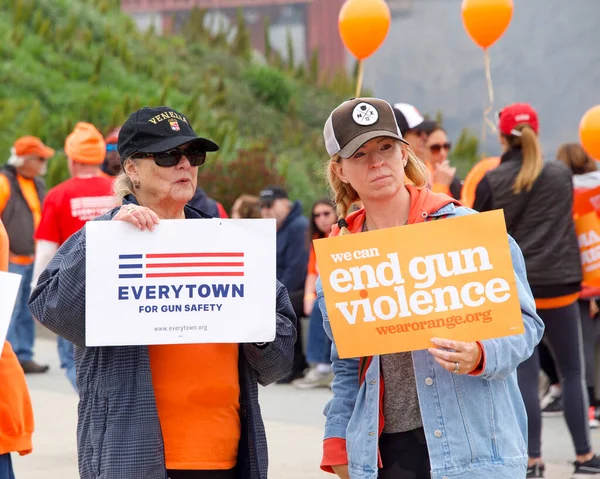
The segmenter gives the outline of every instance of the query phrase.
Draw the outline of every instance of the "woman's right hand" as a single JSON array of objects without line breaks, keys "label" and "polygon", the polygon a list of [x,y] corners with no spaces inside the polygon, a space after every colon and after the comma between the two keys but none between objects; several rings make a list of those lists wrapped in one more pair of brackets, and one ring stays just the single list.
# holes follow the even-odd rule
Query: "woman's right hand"
[{"label": "woman's right hand", "polygon": [[146,229],[153,231],[155,226],[159,221],[157,214],[148,208],[131,204],[121,206],[117,214],[113,217],[112,221],[124,221],[129,223],[143,231]]},{"label": "woman's right hand", "polygon": [[340,465],[336,466],[332,466],[332,468],[335,474],[341,479],[350,479],[348,468],[348,465]]}]

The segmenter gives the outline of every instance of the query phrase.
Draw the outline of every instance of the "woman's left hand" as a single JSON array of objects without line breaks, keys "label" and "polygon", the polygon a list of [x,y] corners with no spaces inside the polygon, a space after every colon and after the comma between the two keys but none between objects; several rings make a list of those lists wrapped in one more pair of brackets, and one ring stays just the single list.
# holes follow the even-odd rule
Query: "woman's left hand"
[{"label": "woman's left hand", "polygon": [[452,373],[459,374],[466,374],[470,373],[476,369],[480,362],[482,353],[479,346],[476,342],[466,342],[436,338],[432,338],[431,341],[438,348],[429,348],[428,350],[434,357],[437,362],[445,369]]}]

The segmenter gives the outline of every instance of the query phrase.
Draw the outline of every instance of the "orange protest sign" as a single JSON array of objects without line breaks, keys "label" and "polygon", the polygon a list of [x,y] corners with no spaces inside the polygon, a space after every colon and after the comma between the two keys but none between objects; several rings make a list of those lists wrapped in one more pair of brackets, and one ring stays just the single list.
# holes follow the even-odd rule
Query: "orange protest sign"
[{"label": "orange protest sign", "polygon": [[588,286],[600,286],[600,221],[596,213],[592,211],[576,218],[575,223],[575,227],[579,244],[581,261],[583,272],[583,283]]},{"label": "orange protest sign", "polygon": [[593,188],[583,191],[575,190],[573,209],[575,215],[580,216],[593,211],[600,212],[600,187]]},{"label": "orange protest sign", "polygon": [[430,338],[436,337],[468,341],[473,341],[524,333],[524,329],[504,219],[502,210],[320,240],[314,242],[329,317],[340,359],[431,348]]}]

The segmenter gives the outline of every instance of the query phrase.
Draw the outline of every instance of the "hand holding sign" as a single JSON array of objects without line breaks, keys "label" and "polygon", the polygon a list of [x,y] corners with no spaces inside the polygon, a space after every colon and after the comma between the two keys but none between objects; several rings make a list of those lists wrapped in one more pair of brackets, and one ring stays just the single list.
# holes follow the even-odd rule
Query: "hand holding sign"
[{"label": "hand holding sign", "polygon": [[159,223],[159,217],[155,212],[148,208],[132,204],[128,204],[121,207],[118,213],[113,217],[112,221],[124,221],[129,223],[143,231],[147,228],[151,231],[153,231],[155,226]]},{"label": "hand holding sign", "polygon": [[328,313],[340,358],[358,357],[430,348],[434,336],[467,342],[522,333],[524,329],[503,215],[501,210],[445,220],[314,241]]}]

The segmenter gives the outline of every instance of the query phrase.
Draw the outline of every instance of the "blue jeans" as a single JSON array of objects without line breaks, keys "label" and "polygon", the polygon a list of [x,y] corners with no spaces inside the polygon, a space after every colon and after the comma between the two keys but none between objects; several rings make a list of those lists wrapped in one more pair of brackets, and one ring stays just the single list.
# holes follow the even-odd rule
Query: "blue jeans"
[{"label": "blue jeans", "polygon": [[0,479],[15,479],[14,473],[12,465],[11,457],[9,453],[0,455]]},{"label": "blue jeans", "polygon": [[312,365],[319,364],[327,364],[331,363],[331,341],[325,332],[323,325],[323,318],[317,301],[315,303],[309,319],[308,341],[307,348],[307,362]]},{"label": "blue jeans", "polygon": [[58,335],[57,340],[58,353],[61,367],[66,370],[66,375],[69,381],[70,381],[76,392],[79,392],[76,383],[76,371],[74,359],[74,347],[72,343]]},{"label": "blue jeans", "polygon": [[14,309],[7,333],[7,338],[20,362],[28,361],[33,359],[33,349],[35,334],[35,329],[34,320],[28,308],[28,302],[31,291],[31,283],[33,271],[33,265],[20,265],[9,262],[9,272],[19,274],[22,278]]}]

